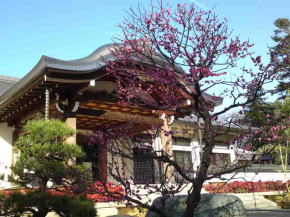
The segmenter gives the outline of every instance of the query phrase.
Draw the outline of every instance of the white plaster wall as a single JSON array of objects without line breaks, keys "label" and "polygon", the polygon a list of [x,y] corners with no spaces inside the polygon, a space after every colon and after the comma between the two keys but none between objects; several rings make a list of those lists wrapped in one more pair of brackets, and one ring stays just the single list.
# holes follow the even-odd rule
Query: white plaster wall
[{"label": "white plaster wall", "polygon": [[[285,174],[282,172],[238,172],[237,174],[231,173],[233,174],[227,174],[222,176],[222,179],[215,178],[208,181],[206,182],[225,182],[228,180],[230,181],[228,182],[239,181],[255,181],[253,182],[262,181],[280,181],[285,182]],[[288,180],[290,179],[290,174],[289,171],[286,175]]]},{"label": "white plaster wall", "polygon": [[4,175],[4,181],[2,180],[0,180],[0,188],[7,188],[11,187],[11,184],[7,181],[8,175],[10,175],[11,172],[10,167],[12,163],[13,149],[12,144],[13,134],[14,128],[10,127],[8,127],[6,123],[1,123],[0,126],[0,174],[3,175]]}]

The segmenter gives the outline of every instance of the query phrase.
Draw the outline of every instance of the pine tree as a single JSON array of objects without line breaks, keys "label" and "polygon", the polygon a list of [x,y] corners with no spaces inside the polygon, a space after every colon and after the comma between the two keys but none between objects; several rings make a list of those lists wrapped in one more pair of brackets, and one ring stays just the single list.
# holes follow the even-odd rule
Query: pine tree
[{"label": "pine tree", "polygon": [[270,120],[264,117],[269,116],[273,117],[275,108],[274,108],[272,103],[266,101],[265,98],[259,98],[259,99],[249,105],[245,110],[245,115],[243,120],[243,124],[249,125],[253,127],[259,127],[272,125],[273,123],[272,121],[268,121]]},{"label": "pine tree", "polygon": [[289,125],[290,103],[290,97],[286,96],[285,98],[277,100],[273,103],[267,102],[263,99],[258,100],[247,107],[245,113],[244,124],[245,124],[259,128],[260,132],[252,135],[252,145],[257,148],[257,152],[267,154],[271,154],[272,158],[272,163],[281,164],[279,150],[280,144],[284,152],[290,153],[290,150],[286,142],[289,141],[290,131]]},{"label": "pine tree", "polygon": [[[263,128],[264,133],[265,132],[269,132],[272,127],[280,125],[287,125],[288,120],[289,116],[289,102],[290,84],[289,82],[290,74],[290,21],[288,18],[280,18],[275,20],[274,24],[276,28],[274,31],[274,35],[272,38],[276,44],[272,47],[272,56],[278,69],[277,79],[279,82],[278,86],[272,91],[275,94],[279,93],[280,97],[274,102],[267,102],[265,98],[260,98],[256,101],[248,105],[245,111],[244,125],[245,124],[256,127]],[[267,142],[263,140],[263,136],[261,139],[261,134],[254,136],[254,146],[258,147]],[[266,137],[270,136],[266,133]],[[264,139],[268,140],[268,138]]]},{"label": "pine tree", "polygon": [[276,20],[275,19],[274,26],[275,24],[276,28],[274,31],[274,35],[272,38],[276,43],[274,47],[272,48],[274,52],[276,60],[278,61],[279,69],[280,67],[280,72],[278,77],[280,81],[278,86],[276,90],[283,98],[285,98],[288,92],[287,91],[290,87],[290,81],[289,83],[290,73],[290,20],[287,18],[280,18]]},{"label": "pine tree", "polygon": [[[22,187],[20,191],[14,191],[10,194],[1,196],[2,204],[1,216],[21,216],[25,213],[35,217],[45,217],[48,212],[54,211],[60,216],[83,217],[90,217],[96,215],[93,202],[82,197],[78,196],[89,182],[84,166],[76,163],[76,159],[81,157],[85,154],[78,145],[66,142],[67,139],[75,134],[75,131],[69,128],[63,123],[57,120],[31,120],[23,127],[23,132],[16,143],[16,151],[18,155],[15,165],[11,168],[13,174],[10,178],[12,182]],[[62,186],[53,190],[48,188],[48,182]],[[69,189],[69,192],[58,191],[60,189],[65,190]]]}]

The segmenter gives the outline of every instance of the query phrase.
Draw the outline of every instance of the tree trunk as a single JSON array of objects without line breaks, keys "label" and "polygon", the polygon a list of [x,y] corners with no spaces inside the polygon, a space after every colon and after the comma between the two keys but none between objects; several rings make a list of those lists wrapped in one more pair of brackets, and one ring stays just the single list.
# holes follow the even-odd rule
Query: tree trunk
[{"label": "tree trunk", "polygon": [[200,201],[201,197],[201,191],[203,184],[203,182],[202,182],[192,185],[194,186],[192,192],[189,194],[188,195],[186,203],[186,209],[184,213],[183,217],[193,217],[194,212]]},{"label": "tree trunk", "polygon": [[193,188],[191,192],[189,192],[186,203],[186,209],[184,213],[183,217],[192,217],[195,211],[195,210],[199,203],[201,198],[201,192],[205,179],[207,176],[208,169],[210,165],[211,159],[212,151],[214,147],[214,133],[213,128],[211,122],[211,120],[207,118],[208,119],[204,119],[205,129],[205,140],[204,142],[205,144],[202,156],[201,158],[200,167],[198,171],[197,175],[193,184]]},{"label": "tree trunk", "polygon": [[46,188],[47,188],[47,184],[49,179],[45,177],[41,177],[43,178],[40,178],[39,183],[39,190],[45,192]]},{"label": "tree trunk", "polygon": [[38,212],[33,215],[33,217],[46,217],[46,216],[48,213],[48,211],[46,210],[39,209]]}]

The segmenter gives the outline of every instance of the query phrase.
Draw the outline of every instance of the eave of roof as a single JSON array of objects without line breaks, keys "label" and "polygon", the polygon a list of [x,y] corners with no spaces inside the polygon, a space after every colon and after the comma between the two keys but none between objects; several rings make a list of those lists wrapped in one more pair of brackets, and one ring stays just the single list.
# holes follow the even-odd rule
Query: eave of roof
[{"label": "eave of roof", "polygon": [[96,70],[104,66],[104,62],[100,60],[102,56],[108,56],[109,45],[106,45],[99,48],[94,52],[90,55],[84,58],[76,60],[67,61],[49,57],[43,55],[39,61],[31,71],[20,80],[10,89],[2,95],[0,97],[0,108],[9,99],[19,92],[20,92],[28,85],[34,82],[40,78],[44,77],[46,69],[51,69],[64,70],[68,74],[73,73],[71,74],[77,73],[84,74],[89,71]]},{"label": "eave of roof", "polygon": [[[213,120],[212,125],[215,127],[220,127],[224,129],[230,129],[234,130],[234,129],[242,131],[252,131],[259,130],[259,128],[257,127],[253,127],[245,125],[233,123],[218,123],[214,121]],[[185,116],[184,118],[180,118],[175,122],[178,123],[191,124],[191,126],[194,122],[197,126],[198,121],[197,116],[193,116],[189,117],[190,116]],[[203,125],[203,122],[201,118],[200,120],[200,124]]]}]

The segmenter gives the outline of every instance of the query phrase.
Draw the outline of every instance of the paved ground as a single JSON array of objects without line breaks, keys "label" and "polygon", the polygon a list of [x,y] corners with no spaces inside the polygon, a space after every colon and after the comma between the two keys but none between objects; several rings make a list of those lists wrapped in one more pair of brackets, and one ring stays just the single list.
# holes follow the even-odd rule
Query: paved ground
[{"label": "paved ground", "polygon": [[278,210],[276,211],[248,211],[248,217],[289,217],[290,215],[290,210],[288,211],[284,210],[280,211]]}]

